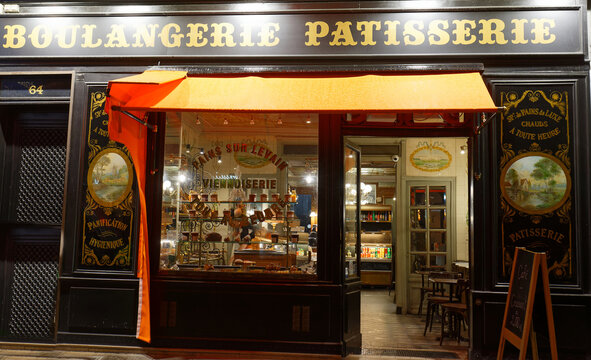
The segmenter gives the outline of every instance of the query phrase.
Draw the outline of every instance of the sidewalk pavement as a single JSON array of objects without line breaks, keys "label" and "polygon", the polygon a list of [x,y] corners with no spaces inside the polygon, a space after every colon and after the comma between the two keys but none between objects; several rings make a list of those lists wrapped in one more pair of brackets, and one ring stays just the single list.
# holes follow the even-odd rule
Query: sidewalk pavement
[{"label": "sidewalk pavement", "polygon": [[[181,360],[204,359],[258,359],[273,360],[277,359],[286,360],[304,359],[309,360],[322,360],[343,359],[336,355],[285,353],[200,350],[190,349],[175,349],[99,346],[59,344],[61,345],[47,344],[0,343],[0,360],[51,360],[55,359],[74,360]],[[458,357],[453,357],[453,353],[432,352],[412,350],[386,350],[382,351],[374,351],[360,355],[348,355],[345,360],[389,360],[393,359],[408,360],[447,359],[458,359]],[[405,354],[405,356],[396,356],[396,354]]]}]

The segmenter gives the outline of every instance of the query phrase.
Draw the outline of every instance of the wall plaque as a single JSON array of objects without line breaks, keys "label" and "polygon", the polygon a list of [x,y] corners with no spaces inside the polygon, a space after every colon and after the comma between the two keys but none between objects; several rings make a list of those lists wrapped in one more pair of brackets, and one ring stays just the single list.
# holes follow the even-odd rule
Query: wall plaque
[{"label": "wall plaque", "polygon": [[497,91],[500,97],[499,104],[507,108],[501,115],[501,144],[499,157],[501,249],[500,272],[503,280],[509,280],[515,247],[524,247],[530,250],[547,253],[548,266],[550,281],[554,283],[571,284],[576,282],[575,249],[572,232],[572,170],[570,133],[572,88],[568,86],[554,85],[542,85],[538,86],[498,86]]},{"label": "wall plaque", "polygon": [[134,196],[135,182],[134,171],[130,156],[126,147],[109,139],[108,132],[108,116],[104,110],[106,95],[106,86],[90,87],[88,96],[89,106],[89,122],[84,171],[86,178],[83,188],[85,199],[83,203],[83,223],[82,242],[79,267],[95,269],[130,270],[132,265],[131,257],[133,244],[135,205]]}]

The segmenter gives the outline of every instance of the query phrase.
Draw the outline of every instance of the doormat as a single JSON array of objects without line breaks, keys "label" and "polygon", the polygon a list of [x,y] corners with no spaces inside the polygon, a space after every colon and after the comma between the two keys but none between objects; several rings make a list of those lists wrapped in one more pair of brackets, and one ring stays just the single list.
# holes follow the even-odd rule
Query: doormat
[{"label": "doormat", "polygon": [[364,348],[361,352],[362,355],[389,356],[412,357],[424,358],[455,359],[459,359],[456,353],[445,351],[437,351],[419,350],[397,349],[378,349]]}]

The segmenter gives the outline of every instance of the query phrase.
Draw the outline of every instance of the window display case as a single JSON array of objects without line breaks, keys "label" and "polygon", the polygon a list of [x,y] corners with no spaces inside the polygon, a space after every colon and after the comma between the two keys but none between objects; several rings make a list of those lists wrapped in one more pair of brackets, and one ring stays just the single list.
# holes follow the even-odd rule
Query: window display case
[{"label": "window display case", "polygon": [[[304,120],[299,116],[279,116],[281,123],[268,121],[271,115],[251,117],[252,121],[242,124],[243,119],[236,115],[232,119],[236,127],[230,129],[228,117],[221,114],[182,114],[168,117],[163,182],[160,262],[160,270],[197,273],[256,274],[263,276],[287,276],[291,278],[314,279],[316,275],[316,237],[317,217],[315,213],[317,201],[316,181],[317,165],[315,150],[317,142],[317,121]],[[262,124],[259,128],[250,125],[258,119]],[[297,140],[307,146],[293,146]]]}]

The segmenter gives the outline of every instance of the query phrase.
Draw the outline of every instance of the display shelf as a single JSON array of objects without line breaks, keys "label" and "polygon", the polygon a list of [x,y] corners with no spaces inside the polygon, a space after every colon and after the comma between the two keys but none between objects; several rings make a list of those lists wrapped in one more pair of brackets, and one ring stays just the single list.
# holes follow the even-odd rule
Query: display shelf
[{"label": "display shelf", "polygon": [[[214,218],[204,218],[200,217],[192,216],[188,214],[179,214],[179,219],[182,221],[220,221],[224,218],[223,216],[219,216]],[[257,219],[257,222],[265,222],[278,221],[282,222],[287,221],[292,222],[296,222],[297,220],[296,218],[284,217],[275,217],[271,219],[266,219],[263,221],[258,221]],[[233,218],[233,220],[240,220],[243,218]]]},{"label": "display shelf", "polygon": [[[223,200],[215,201],[210,201],[212,200],[205,201],[193,200],[195,201],[187,200],[179,200],[179,203],[184,204],[190,204],[200,202],[200,203],[209,204],[227,203],[228,204],[279,204],[283,201],[277,200],[279,201],[221,201]],[[297,200],[296,202],[290,202],[282,202],[289,205],[293,205],[297,204]]]},{"label": "display shelf", "polygon": [[390,258],[361,258],[360,261],[365,262],[390,262],[393,260]]},{"label": "display shelf", "polygon": [[256,244],[274,246],[297,245],[301,246],[308,245],[307,243],[286,243],[284,239],[281,243],[281,241],[277,243],[263,242],[248,242],[240,241],[242,242],[232,241],[226,241],[196,240],[178,240],[179,242],[200,243],[204,243],[227,244],[233,244],[254,245],[258,245]]}]

